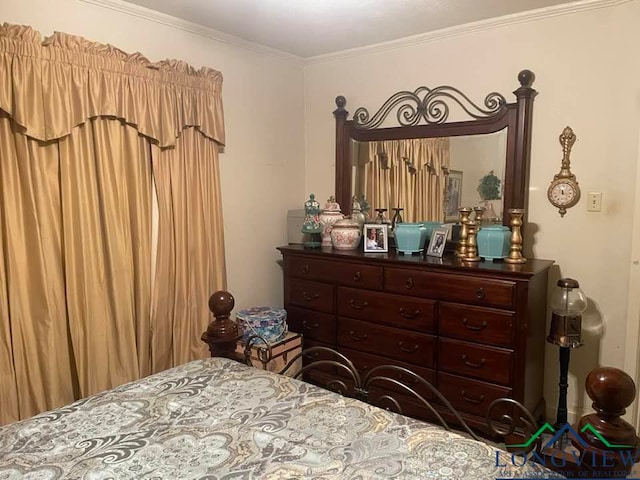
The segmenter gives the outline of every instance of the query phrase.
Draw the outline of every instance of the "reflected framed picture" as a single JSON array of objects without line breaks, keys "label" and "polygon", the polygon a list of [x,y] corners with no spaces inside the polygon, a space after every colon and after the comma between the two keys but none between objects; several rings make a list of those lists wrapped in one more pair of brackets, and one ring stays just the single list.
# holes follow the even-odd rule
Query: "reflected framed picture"
[{"label": "reflected framed picture", "polygon": [[364,224],[364,253],[381,253],[388,252],[388,225],[384,224]]},{"label": "reflected framed picture", "polygon": [[426,253],[427,256],[442,257],[446,244],[446,240],[448,236],[448,228],[435,228],[432,232],[429,244]]},{"label": "reflected framed picture", "polygon": [[459,214],[458,209],[461,205],[463,171],[450,170],[447,182],[445,194],[445,203],[444,207],[445,215],[445,222],[457,222],[459,219]]}]

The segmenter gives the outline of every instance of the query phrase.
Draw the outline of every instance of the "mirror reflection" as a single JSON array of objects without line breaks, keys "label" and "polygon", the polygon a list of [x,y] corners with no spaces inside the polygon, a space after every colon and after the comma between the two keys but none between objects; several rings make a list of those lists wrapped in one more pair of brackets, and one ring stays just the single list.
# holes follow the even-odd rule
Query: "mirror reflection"
[{"label": "mirror reflection", "polygon": [[365,198],[370,207],[370,217],[374,218],[376,209],[387,209],[386,218],[391,219],[396,209],[400,208],[403,221],[408,222],[431,221],[454,222],[458,220],[458,207],[485,207],[485,219],[495,222],[502,222],[503,194],[507,141],[507,128],[498,132],[487,134],[438,138],[426,138],[362,142],[351,140],[351,154],[353,173],[352,193],[359,199]]}]

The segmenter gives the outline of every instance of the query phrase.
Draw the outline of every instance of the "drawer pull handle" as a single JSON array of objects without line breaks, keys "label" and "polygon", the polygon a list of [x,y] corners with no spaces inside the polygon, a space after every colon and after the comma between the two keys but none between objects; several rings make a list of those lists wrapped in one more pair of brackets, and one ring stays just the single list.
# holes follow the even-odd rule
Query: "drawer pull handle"
[{"label": "drawer pull handle", "polygon": [[310,266],[307,264],[306,264],[301,267],[301,269],[302,273],[307,274],[310,270]]},{"label": "drawer pull handle", "polygon": [[483,300],[485,297],[485,292],[483,287],[481,287],[477,290],[476,294],[476,298],[479,300]]},{"label": "drawer pull handle", "polygon": [[308,330],[312,330],[318,328],[319,326],[319,324],[317,322],[312,325],[309,325],[306,320],[303,320],[302,324],[304,329]]},{"label": "drawer pull handle", "polygon": [[362,337],[358,337],[354,331],[350,331],[349,334],[349,335],[353,340],[358,341],[363,341],[367,339],[368,337],[367,333],[364,333]]},{"label": "drawer pull handle", "polygon": [[411,277],[409,277],[406,282],[405,285],[406,288],[409,289],[413,288],[414,284],[413,278]]},{"label": "drawer pull handle", "polygon": [[482,393],[478,398],[473,398],[466,395],[465,390],[462,390],[461,393],[462,398],[467,402],[472,404],[476,404],[476,405],[481,403],[484,401],[485,397]]},{"label": "drawer pull handle", "polygon": [[353,276],[353,281],[357,282],[360,281],[362,276],[360,271],[357,271]]},{"label": "drawer pull handle", "polygon": [[404,346],[402,341],[399,341],[398,344],[398,348],[404,352],[408,353],[412,353],[418,350],[419,349],[419,345],[415,343],[413,347],[406,347]]},{"label": "drawer pull handle", "polygon": [[351,299],[349,302],[350,307],[359,310],[361,310],[367,307],[369,302],[365,301],[361,304],[360,305],[355,302],[355,300]]},{"label": "drawer pull handle", "polygon": [[420,315],[420,310],[416,309],[413,313],[405,313],[403,308],[401,307],[399,311],[399,313],[403,318],[408,319],[413,319]]},{"label": "drawer pull handle", "polygon": [[467,329],[474,331],[480,331],[487,327],[488,323],[484,319],[480,325],[473,325],[468,323],[468,319],[465,317],[462,322]]},{"label": "drawer pull handle", "polygon": [[303,298],[308,301],[312,301],[317,299],[321,296],[320,295],[319,293],[315,293],[311,295],[309,294],[305,291],[303,291]]},{"label": "drawer pull handle", "polygon": [[468,360],[468,358],[466,354],[462,354],[462,359],[465,364],[466,365],[472,368],[482,368],[485,364],[486,361],[485,358],[481,358],[480,362],[478,363],[474,363]]}]

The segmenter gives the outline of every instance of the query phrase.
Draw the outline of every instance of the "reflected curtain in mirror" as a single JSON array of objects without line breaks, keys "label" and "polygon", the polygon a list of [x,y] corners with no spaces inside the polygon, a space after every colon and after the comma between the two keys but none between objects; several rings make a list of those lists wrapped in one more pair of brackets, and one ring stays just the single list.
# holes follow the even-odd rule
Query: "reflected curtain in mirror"
[{"label": "reflected curtain in mirror", "polygon": [[412,222],[443,219],[444,195],[450,161],[449,138],[419,138],[415,139],[392,140],[368,142],[353,142],[354,176],[354,192],[359,197],[363,194],[371,205],[372,209],[385,208],[389,211],[393,208],[403,208],[402,216],[404,221]]},{"label": "reflected curtain in mirror", "polygon": [[[21,419],[206,354],[193,347],[210,320],[206,302],[211,291],[225,288],[225,275],[217,148],[224,143],[220,73],[210,69],[196,70],[181,61],[151,63],[140,54],[129,55],[113,47],[58,33],[44,40],[31,27],[6,25],[0,26],[0,278],[0,425]],[[164,241],[159,245],[155,287],[162,290],[153,298],[153,240],[154,180],[161,198],[158,230],[166,237],[184,239],[166,248]],[[154,337],[194,338],[192,342],[161,365],[154,365]],[[165,321],[158,321],[151,313],[167,296],[178,300]],[[179,209],[180,202],[198,202],[197,206]],[[171,220],[161,212],[172,208]],[[172,174],[165,174],[170,162]]]}]

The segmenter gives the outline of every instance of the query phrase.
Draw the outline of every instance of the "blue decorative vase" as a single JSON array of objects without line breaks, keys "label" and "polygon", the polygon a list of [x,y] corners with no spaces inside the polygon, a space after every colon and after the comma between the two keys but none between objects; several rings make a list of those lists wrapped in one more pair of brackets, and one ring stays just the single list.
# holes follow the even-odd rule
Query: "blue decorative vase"
[{"label": "blue decorative vase", "polygon": [[511,233],[508,227],[501,225],[489,225],[481,228],[477,235],[477,239],[478,255],[486,260],[502,259],[508,256],[510,245],[510,239]]},{"label": "blue decorative vase", "polygon": [[427,230],[422,223],[396,223],[395,233],[396,249],[398,253],[409,254],[422,252],[427,236]]}]

